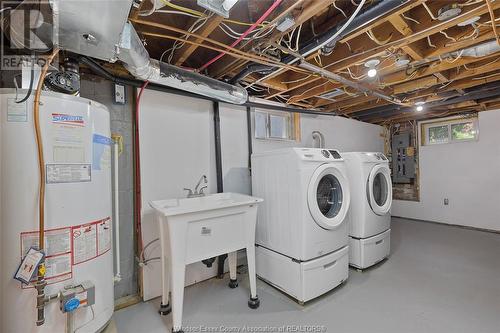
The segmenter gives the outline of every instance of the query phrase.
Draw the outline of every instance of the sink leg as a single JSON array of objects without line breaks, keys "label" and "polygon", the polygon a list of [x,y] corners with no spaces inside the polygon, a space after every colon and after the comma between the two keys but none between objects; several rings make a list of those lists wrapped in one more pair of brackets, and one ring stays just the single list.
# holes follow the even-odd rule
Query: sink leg
[{"label": "sink leg", "polygon": [[237,251],[228,254],[228,260],[229,266],[230,278],[229,287],[233,289],[237,287],[238,287],[237,274],[237,270],[236,272],[237,266]]},{"label": "sink leg", "polygon": [[172,256],[171,260],[172,264],[172,282],[171,280],[172,288],[172,312],[173,328],[173,332],[177,332],[182,331],[182,321],[183,303],[185,280],[185,268],[184,257],[178,258],[181,256]]},{"label": "sink leg", "polygon": [[169,236],[164,232],[166,231],[163,223],[160,222],[159,225],[160,236],[161,250],[161,257],[162,279],[162,300],[160,306],[159,313],[162,315],[167,315],[171,312],[171,308],[169,300],[170,286],[170,274],[168,264],[168,247],[165,243]]},{"label": "sink leg", "polygon": [[255,247],[252,243],[252,245],[246,248],[247,259],[248,265],[248,270],[250,286],[250,299],[248,302],[249,308],[255,309],[259,307],[260,303],[256,291],[256,280],[255,257]]}]

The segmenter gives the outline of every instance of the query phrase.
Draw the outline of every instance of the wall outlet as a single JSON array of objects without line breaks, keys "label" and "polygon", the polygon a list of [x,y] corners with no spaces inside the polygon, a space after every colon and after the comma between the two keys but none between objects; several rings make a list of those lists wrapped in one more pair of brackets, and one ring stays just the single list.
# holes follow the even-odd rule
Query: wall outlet
[{"label": "wall outlet", "polygon": [[444,205],[447,205],[445,206],[449,205],[449,199],[448,198],[444,198]]}]

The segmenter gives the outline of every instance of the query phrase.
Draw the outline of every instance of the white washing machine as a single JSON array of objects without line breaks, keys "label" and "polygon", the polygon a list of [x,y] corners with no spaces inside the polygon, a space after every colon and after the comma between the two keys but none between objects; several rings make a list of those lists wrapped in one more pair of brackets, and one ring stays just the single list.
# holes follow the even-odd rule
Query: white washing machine
[{"label": "white washing machine", "polygon": [[263,153],[252,154],[252,178],[253,194],[264,199],[263,205],[259,206],[256,235],[256,269],[259,277],[303,303],[316,297],[334,288],[348,278],[348,226],[347,215],[350,203],[350,193],[345,163],[338,151],[314,148],[287,148]]},{"label": "white washing machine", "polygon": [[390,211],[392,203],[392,185],[388,160],[382,153],[360,152],[341,153],[346,161],[352,198],[349,214],[350,225],[349,232],[349,257],[350,265],[360,269],[365,269],[381,261],[390,255],[390,224],[391,218]]}]

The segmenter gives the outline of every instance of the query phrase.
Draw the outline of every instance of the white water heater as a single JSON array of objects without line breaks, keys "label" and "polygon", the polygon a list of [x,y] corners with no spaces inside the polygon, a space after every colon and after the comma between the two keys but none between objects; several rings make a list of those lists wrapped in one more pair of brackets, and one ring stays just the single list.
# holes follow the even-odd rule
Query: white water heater
[{"label": "white water heater", "polygon": [[[83,333],[93,333],[102,330],[108,323],[114,311],[112,237],[111,150],[109,111],[103,105],[87,99],[51,92],[43,92],[41,96],[40,119],[46,175],[45,218],[46,296],[57,296],[61,291],[82,286],[93,288],[71,297],[79,299],[80,306],[72,312],[72,332]],[[0,333],[32,332],[43,333],[65,332],[68,317],[60,308],[60,299],[55,299],[48,303],[45,309],[45,323],[41,327],[36,327],[36,291],[31,284],[24,284],[12,278],[29,248],[38,246],[38,197],[39,179],[38,160],[33,119],[33,94],[26,103],[16,103],[16,93],[11,89],[0,89]],[[27,91],[19,90],[17,99],[21,99]]]}]

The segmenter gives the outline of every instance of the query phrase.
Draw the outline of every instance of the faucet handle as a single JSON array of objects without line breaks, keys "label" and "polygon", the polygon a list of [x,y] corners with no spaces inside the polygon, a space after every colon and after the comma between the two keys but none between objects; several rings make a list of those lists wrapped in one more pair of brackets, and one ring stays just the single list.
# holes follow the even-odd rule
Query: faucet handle
[{"label": "faucet handle", "polygon": [[193,195],[193,191],[191,189],[187,188],[183,188],[184,191],[188,191],[188,197]]},{"label": "faucet handle", "polygon": [[203,186],[199,189],[198,195],[199,194],[204,194],[203,190],[207,188],[207,185]]}]

